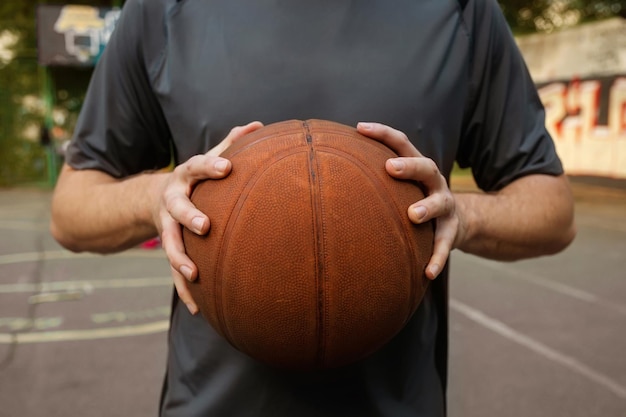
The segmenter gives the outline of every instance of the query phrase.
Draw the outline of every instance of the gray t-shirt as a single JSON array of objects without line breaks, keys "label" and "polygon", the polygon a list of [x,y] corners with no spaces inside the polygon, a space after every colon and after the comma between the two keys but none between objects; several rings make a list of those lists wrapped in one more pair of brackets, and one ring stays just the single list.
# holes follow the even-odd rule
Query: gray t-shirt
[{"label": "gray t-shirt", "polygon": [[[562,174],[562,168],[544,124],[543,109],[523,61],[495,0],[470,0],[464,10],[456,0],[281,1],[275,0],[128,0],[115,31],[95,71],[66,160],[76,169],[97,169],[119,178],[168,165],[173,158],[177,164],[216,145],[232,127],[258,119],[266,124],[288,119],[327,119],[353,126],[359,121],[378,121],[404,131],[421,152],[435,161],[447,179],[455,160],[463,167],[471,167],[478,185],[486,191],[498,190],[520,176],[535,173]],[[326,372],[298,373],[277,370],[250,359],[222,340],[200,316],[191,316],[174,293],[167,371],[161,404],[161,416],[394,416],[444,416],[447,362],[447,270],[434,283],[405,329],[381,350],[357,364]]]}]

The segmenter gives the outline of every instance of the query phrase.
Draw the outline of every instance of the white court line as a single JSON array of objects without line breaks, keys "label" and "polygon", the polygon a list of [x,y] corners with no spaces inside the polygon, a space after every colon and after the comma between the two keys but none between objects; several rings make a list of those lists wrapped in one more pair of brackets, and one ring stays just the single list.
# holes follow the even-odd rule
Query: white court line
[{"label": "white court line", "polygon": [[5,293],[38,292],[82,290],[89,291],[93,289],[141,288],[145,287],[164,286],[169,286],[173,285],[173,281],[171,277],[151,277],[147,278],[127,278],[111,279],[59,281],[43,282],[39,284],[33,283],[22,283],[0,284],[0,294]]},{"label": "white court line", "polygon": [[167,331],[169,328],[169,320],[159,321],[140,325],[113,327],[96,329],[76,330],[56,331],[25,333],[16,333],[12,334],[6,333],[0,333],[0,344],[21,344],[49,342],[92,340],[108,338],[133,336],[149,334]]},{"label": "white court line", "polygon": [[121,257],[128,258],[165,258],[165,252],[160,250],[130,250],[116,254],[104,255],[92,253],[76,253],[64,250],[56,250],[37,252],[18,253],[14,254],[0,255],[0,265],[12,264],[16,263],[40,261],[75,259],[100,258],[106,257],[109,258]]},{"label": "white court line", "polygon": [[574,372],[583,376],[607,389],[622,399],[626,399],[626,388],[611,378],[594,370],[588,366],[574,358],[564,354],[541,343],[515,330],[503,323],[455,299],[450,299],[449,304],[451,309],[461,314],[471,320],[503,337],[523,346],[548,359],[565,367]]},{"label": "white court line", "polygon": [[[89,340],[140,335],[161,332],[169,329],[169,320],[155,322],[132,326],[123,326],[95,329],[72,330],[20,333],[0,333],[0,344],[19,344],[64,341]],[[121,288],[172,285],[171,277],[154,277],[148,278],[111,279],[103,280],[86,280],[47,282],[38,284],[28,283],[0,284],[0,293],[71,290],[79,288],[89,290],[96,288]],[[26,262],[39,262],[51,260],[91,259],[104,257],[103,255],[88,253],[77,254],[66,250],[54,250],[52,251],[32,252],[4,255],[0,255],[0,265],[5,265]],[[130,250],[114,255],[106,255],[111,258],[119,257],[126,258],[166,258],[163,251]]]},{"label": "white court line", "polygon": [[540,286],[581,301],[596,305],[599,307],[613,311],[626,316],[626,306],[621,304],[604,299],[596,295],[580,289],[533,274],[533,277],[528,273],[511,268],[510,264],[505,264],[469,255],[463,255],[463,259],[482,265],[510,277]]}]

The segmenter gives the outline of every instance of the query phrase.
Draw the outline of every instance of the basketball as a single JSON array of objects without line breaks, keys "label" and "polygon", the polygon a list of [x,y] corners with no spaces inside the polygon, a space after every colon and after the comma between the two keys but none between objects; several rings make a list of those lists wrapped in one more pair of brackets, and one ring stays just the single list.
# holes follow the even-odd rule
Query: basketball
[{"label": "basketball", "polygon": [[199,269],[198,279],[188,285],[201,313],[219,334],[237,349],[258,360],[277,367],[296,370],[313,370],[339,367],[367,357],[389,342],[404,326],[417,308],[428,286],[424,271],[432,252],[434,226],[431,222],[417,226],[408,219],[408,206],[425,197],[418,183],[393,178],[385,170],[385,160],[397,156],[387,146],[357,133],[355,128],[320,120],[291,120],[266,126],[241,138],[221,154],[232,162],[232,171],[225,179],[200,181],[191,194],[191,201],[210,218],[211,227],[207,236],[198,236],[185,229],[183,237],[187,254]]}]

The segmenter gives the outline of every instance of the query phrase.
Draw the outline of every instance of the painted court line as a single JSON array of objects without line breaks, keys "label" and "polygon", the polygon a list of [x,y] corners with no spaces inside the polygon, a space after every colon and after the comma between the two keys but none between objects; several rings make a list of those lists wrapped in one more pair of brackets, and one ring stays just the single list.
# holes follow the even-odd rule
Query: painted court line
[{"label": "painted court line", "polygon": [[150,334],[167,331],[169,328],[169,319],[145,324],[130,326],[110,327],[97,329],[75,330],[57,331],[22,333],[0,333],[0,344],[23,344],[49,342],[92,340],[108,338],[133,336]]},{"label": "painted court line", "polygon": [[142,288],[146,287],[163,286],[172,286],[173,282],[172,277],[162,277],[138,278],[103,279],[99,280],[82,280],[60,281],[44,282],[39,284],[31,283],[22,283],[0,284],[0,293],[43,292],[82,290],[88,292],[94,289]]},{"label": "painted court line", "polygon": [[165,258],[165,253],[161,250],[150,251],[142,250],[130,250],[116,254],[105,255],[90,253],[75,253],[64,250],[50,250],[52,251],[18,253],[14,254],[0,255],[0,265],[28,262],[55,260],[62,260],[83,259],[108,257],[111,258],[119,257],[128,258]]},{"label": "painted court line", "polygon": [[626,399],[626,388],[616,381],[605,375],[594,370],[588,366],[574,358],[564,354],[543,344],[495,319],[478,310],[466,305],[455,299],[450,299],[450,308],[478,324],[490,330],[503,337],[529,349],[538,354],[551,361],[559,364],[607,389],[622,399]]},{"label": "painted court line", "polygon": [[530,283],[578,300],[584,302],[596,305],[598,307],[610,310],[626,316],[626,306],[621,304],[610,301],[591,293],[562,283],[553,281],[547,278],[535,275],[531,276],[527,273],[513,269],[509,264],[505,265],[497,262],[484,259],[469,255],[463,255],[463,259],[492,269],[512,278]]}]

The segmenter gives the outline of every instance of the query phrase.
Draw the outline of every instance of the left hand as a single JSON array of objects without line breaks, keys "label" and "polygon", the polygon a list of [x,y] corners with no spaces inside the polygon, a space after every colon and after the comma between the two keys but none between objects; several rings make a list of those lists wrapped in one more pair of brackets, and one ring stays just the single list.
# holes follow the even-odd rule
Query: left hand
[{"label": "left hand", "polygon": [[209,179],[218,180],[227,176],[230,172],[232,165],[229,161],[219,156],[223,151],[240,138],[264,126],[259,122],[253,122],[233,128],[227,136],[216,146],[204,154],[194,156],[178,166],[170,173],[166,174],[159,193],[154,193],[157,201],[152,204],[153,210],[152,216],[154,224],[161,237],[163,247],[170,263],[174,283],[179,297],[193,315],[197,312],[198,308],[189,291],[188,284],[197,278],[198,270],[196,266],[186,253],[183,242],[181,225],[191,231],[199,235],[208,233],[210,226],[210,219],[192,204],[190,197],[194,186],[200,181]]},{"label": "left hand", "polygon": [[418,224],[434,219],[436,223],[433,253],[426,268],[426,276],[430,279],[435,279],[442,270],[462,231],[461,222],[456,211],[455,199],[438,167],[433,160],[422,155],[404,133],[385,125],[377,123],[360,123],[356,126],[359,133],[381,142],[396,152],[400,156],[387,160],[385,168],[391,176],[401,179],[409,179],[419,182],[425,187],[427,194],[425,198],[412,204],[408,209],[408,216],[413,223]]}]

